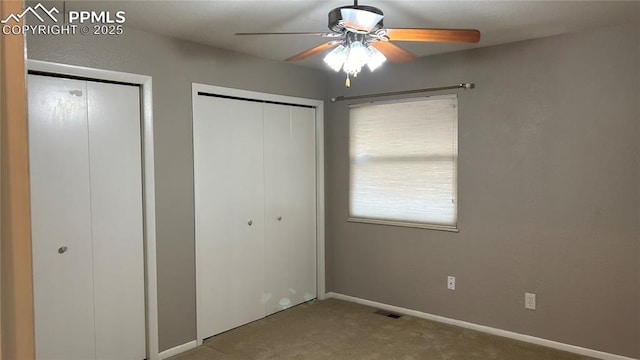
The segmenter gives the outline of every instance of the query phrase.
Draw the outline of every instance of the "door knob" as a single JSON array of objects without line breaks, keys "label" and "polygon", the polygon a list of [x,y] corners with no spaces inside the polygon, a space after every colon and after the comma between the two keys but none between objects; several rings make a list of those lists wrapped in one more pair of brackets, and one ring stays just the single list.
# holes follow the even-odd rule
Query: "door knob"
[{"label": "door knob", "polygon": [[65,253],[68,249],[67,246],[62,246],[58,249],[58,253],[61,254]]},{"label": "door knob", "polygon": [[250,227],[253,223],[253,221],[251,220],[250,221],[249,219],[248,224]]}]

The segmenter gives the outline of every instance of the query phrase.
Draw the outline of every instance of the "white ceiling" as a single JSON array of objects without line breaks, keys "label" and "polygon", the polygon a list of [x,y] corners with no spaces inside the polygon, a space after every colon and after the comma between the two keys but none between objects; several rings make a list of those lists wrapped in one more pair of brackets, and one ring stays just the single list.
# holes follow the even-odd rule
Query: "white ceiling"
[{"label": "white ceiling", "polygon": [[[347,0],[281,0],[277,1],[253,0],[165,1],[147,0],[146,1],[76,2],[67,2],[67,6],[82,7],[85,11],[89,7],[101,10],[126,10],[126,26],[270,59],[282,60],[328,40],[312,36],[234,36],[235,32],[264,32],[327,31],[327,14],[332,8],[352,4]],[[482,37],[479,44],[469,45],[425,43],[396,43],[420,56],[537,38],[636,21],[640,21],[640,1],[418,1],[360,0],[359,5],[370,5],[380,8],[385,14],[384,23],[386,27],[474,28],[480,30]],[[298,63],[322,68],[321,54]]]}]

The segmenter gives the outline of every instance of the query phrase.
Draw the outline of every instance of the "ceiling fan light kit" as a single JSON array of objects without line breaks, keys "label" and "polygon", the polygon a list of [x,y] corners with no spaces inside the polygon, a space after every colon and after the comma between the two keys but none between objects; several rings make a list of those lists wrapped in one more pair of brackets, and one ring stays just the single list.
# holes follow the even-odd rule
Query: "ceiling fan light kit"
[{"label": "ceiling fan light kit", "polygon": [[340,42],[338,46],[328,53],[324,58],[324,62],[337,73],[341,69],[347,74],[346,85],[348,88],[350,85],[350,76],[357,77],[363,67],[367,65],[372,72],[387,60],[381,52],[375,48],[365,39],[365,35],[350,32],[345,35],[345,39]]},{"label": "ceiling fan light kit", "polygon": [[287,59],[287,61],[295,61],[302,60],[321,52],[332,49],[324,58],[324,62],[336,72],[342,69],[347,75],[345,85],[350,88],[350,77],[356,77],[365,65],[372,71],[378,68],[387,60],[397,63],[402,63],[413,60],[416,56],[392,43],[394,41],[443,42],[476,43],[480,40],[480,31],[473,29],[440,29],[418,28],[403,28],[385,29],[383,22],[384,14],[380,9],[370,6],[361,5],[355,0],[353,5],[340,7],[331,10],[328,15],[328,27],[332,32],[326,33],[310,32],[280,33],[239,33],[235,35],[312,35],[325,37],[333,40],[307,50]]},{"label": "ceiling fan light kit", "polygon": [[381,39],[371,35],[382,29],[384,13],[379,9],[369,6],[359,6],[356,1],[353,6],[345,6],[334,9],[328,13],[328,27],[343,37],[338,43],[339,45],[325,56],[324,61],[330,68],[337,72],[341,69],[346,73],[345,87],[350,87],[350,77],[356,77],[365,65],[369,66],[370,71],[374,71],[387,60],[386,56],[370,44]]}]

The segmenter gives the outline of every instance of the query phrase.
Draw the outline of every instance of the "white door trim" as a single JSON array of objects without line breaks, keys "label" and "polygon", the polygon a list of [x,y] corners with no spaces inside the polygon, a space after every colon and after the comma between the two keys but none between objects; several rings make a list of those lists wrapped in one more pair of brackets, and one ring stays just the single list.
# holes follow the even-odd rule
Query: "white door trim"
[{"label": "white door trim", "polygon": [[143,153],[142,159],[143,189],[144,231],[145,261],[146,333],[147,360],[158,360],[159,347],[158,340],[157,284],[156,253],[155,199],[154,145],[152,104],[152,78],[149,76],[69,65],[35,60],[27,60],[28,70],[55,75],[62,75],[80,77],[88,79],[102,80],[135,84],[141,86],[141,109],[142,129],[141,138]]},{"label": "white door trim", "polygon": [[[316,232],[317,249],[316,253],[317,298],[322,301],[325,297],[325,191],[324,170],[324,101],[321,100],[287,96],[230,88],[196,83],[192,83],[192,106],[195,106],[195,101],[199,92],[212,93],[227,96],[300,105],[315,107],[316,145]],[[198,267],[200,262],[198,251],[196,251],[196,284],[200,283]],[[197,310],[200,306],[200,297],[197,284],[196,287],[196,315]],[[197,341],[199,345],[202,344],[204,334],[197,333]],[[198,247],[197,238],[196,240],[196,250]]]}]

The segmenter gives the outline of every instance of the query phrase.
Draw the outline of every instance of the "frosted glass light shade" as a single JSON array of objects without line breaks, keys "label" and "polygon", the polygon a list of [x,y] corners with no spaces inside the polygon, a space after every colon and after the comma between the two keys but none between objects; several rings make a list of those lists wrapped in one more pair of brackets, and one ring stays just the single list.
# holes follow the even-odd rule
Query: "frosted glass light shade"
[{"label": "frosted glass light shade", "polygon": [[340,45],[327,54],[323,60],[327,65],[335,71],[339,71],[342,67],[349,53],[349,49],[341,44]]},{"label": "frosted glass light shade", "polygon": [[343,70],[347,73],[352,75],[359,73],[362,67],[368,62],[369,58],[369,54],[366,48],[360,41],[355,41],[350,44],[348,56],[344,64]]},{"label": "frosted glass light shade", "polygon": [[373,71],[383,64],[387,59],[381,52],[372,46],[369,45],[367,48],[368,54],[369,59],[368,60],[367,65],[371,71]]}]

